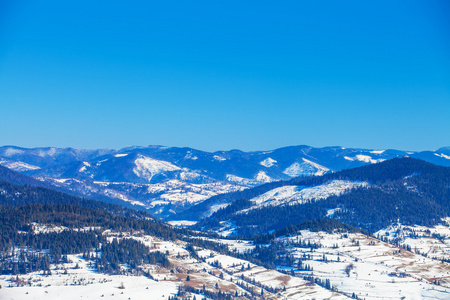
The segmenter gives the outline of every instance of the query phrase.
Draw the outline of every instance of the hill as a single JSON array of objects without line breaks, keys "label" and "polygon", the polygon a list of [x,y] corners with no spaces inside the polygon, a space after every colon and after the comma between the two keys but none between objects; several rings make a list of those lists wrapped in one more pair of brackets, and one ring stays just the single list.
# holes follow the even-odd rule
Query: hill
[{"label": "hill", "polygon": [[283,228],[289,225],[322,218],[331,218],[367,231],[374,232],[398,222],[405,224],[433,225],[440,223],[442,218],[450,216],[450,168],[438,166],[414,158],[396,158],[382,163],[346,170],[317,177],[305,178],[296,178],[270,190],[251,190],[247,192],[251,197],[242,199],[239,194],[234,194],[238,199],[222,208],[197,224],[196,228],[222,229],[231,230],[238,234],[255,234]]}]

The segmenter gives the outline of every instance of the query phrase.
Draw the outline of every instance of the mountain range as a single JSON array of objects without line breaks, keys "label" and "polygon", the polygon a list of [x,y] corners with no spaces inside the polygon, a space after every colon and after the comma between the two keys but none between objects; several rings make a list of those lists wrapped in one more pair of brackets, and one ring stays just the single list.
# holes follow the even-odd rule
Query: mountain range
[{"label": "mountain range", "polygon": [[[450,166],[450,147],[442,148],[435,151],[411,151],[360,149],[337,147],[316,148],[308,146],[293,146],[267,151],[246,152],[237,150],[209,152],[188,148],[166,147],[161,146],[129,147],[118,150],[108,149],[85,150],[70,148],[34,148],[30,149],[4,145],[0,150],[0,165],[29,176],[36,180],[31,185],[40,185],[76,195],[128,206],[148,211],[161,218],[176,219],[195,208],[197,215],[202,217],[215,211],[204,211],[200,214],[198,208],[206,205],[210,210],[212,199],[236,192],[242,192],[251,188],[260,187],[264,190],[280,181],[332,173],[346,169],[370,165],[394,158],[407,156],[424,160],[442,166]],[[337,189],[345,189],[350,188],[344,184]],[[215,210],[222,208],[220,201]]]}]

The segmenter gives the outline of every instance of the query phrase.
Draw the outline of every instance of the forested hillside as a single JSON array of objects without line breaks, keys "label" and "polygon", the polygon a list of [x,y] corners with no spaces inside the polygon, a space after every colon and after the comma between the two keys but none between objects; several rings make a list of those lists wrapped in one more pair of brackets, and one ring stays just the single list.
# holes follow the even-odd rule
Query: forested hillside
[{"label": "forested hillside", "polygon": [[[250,198],[238,198],[230,205],[217,211],[209,217],[197,224],[196,228],[220,228],[223,221],[236,225],[238,234],[249,235],[262,233],[307,221],[328,217],[368,231],[373,232],[397,222],[408,224],[433,225],[439,223],[441,219],[450,215],[450,168],[437,166],[417,159],[407,158],[399,158],[373,165],[356,168],[317,177],[297,178],[278,185],[294,185],[302,187],[312,187],[319,186],[334,180],[345,180],[355,182],[366,182],[367,186],[352,189],[341,195],[334,195],[318,200],[313,198],[300,204],[296,203],[288,203],[277,206],[268,206],[251,209],[254,204]],[[262,193],[257,190],[250,190],[245,193],[254,196]],[[235,196],[241,196],[235,192]]]}]

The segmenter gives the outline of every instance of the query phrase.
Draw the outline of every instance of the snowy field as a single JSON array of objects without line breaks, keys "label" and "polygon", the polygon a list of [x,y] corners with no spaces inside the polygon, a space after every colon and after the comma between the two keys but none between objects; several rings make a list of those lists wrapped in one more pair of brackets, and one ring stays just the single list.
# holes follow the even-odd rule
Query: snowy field
[{"label": "snowy field", "polygon": [[[24,283],[25,286],[16,287],[17,283],[10,280],[16,281],[16,276],[0,276],[0,285],[3,287],[0,290],[0,299],[4,300],[11,299],[17,300],[26,299],[41,300],[63,299],[67,300],[84,299],[122,299],[126,300],[131,299],[164,299],[171,295],[177,294],[177,284],[171,281],[157,282],[146,277],[142,276],[133,276],[117,275],[111,276],[97,273],[87,265],[85,260],[78,256],[69,256],[73,263],[69,264],[61,264],[52,266],[52,275],[48,276],[44,276],[39,273],[33,273],[18,276],[19,280]],[[79,269],[74,268],[78,264]],[[65,268],[67,268],[67,274],[65,274]]]},{"label": "snowy field", "polygon": [[449,219],[443,220],[443,225],[437,225],[432,227],[418,226],[408,226],[400,224],[394,225],[384,230],[379,231],[375,234],[381,238],[384,238],[392,242],[395,242],[404,247],[409,249],[414,252],[432,258],[446,261],[450,261],[450,229],[447,222],[450,220]]},{"label": "snowy field", "polygon": [[[339,291],[366,299],[450,299],[450,265],[437,260],[422,256],[362,234],[329,234],[322,232],[311,232],[304,230],[298,236],[287,238],[280,238],[279,242],[285,243],[294,259],[293,266],[279,266],[287,270],[292,270],[299,275],[311,275],[324,280],[329,279],[331,284]],[[316,249],[296,247],[296,244],[308,242],[317,243],[322,246]],[[301,270],[296,266],[298,258],[303,258],[303,266],[308,265],[311,270]]]},{"label": "snowy field", "polygon": [[[125,275],[114,275],[98,274],[93,263],[83,259],[81,254],[68,256],[70,263],[51,265],[51,276],[38,272],[18,276],[0,275],[0,299],[164,299],[176,295],[180,286],[186,286],[215,293],[219,291],[247,298],[255,297],[269,299],[348,299],[353,295],[363,299],[450,299],[450,264],[443,262],[440,256],[448,252],[449,227],[445,225],[430,227],[396,225],[379,232],[372,237],[359,233],[333,233],[301,231],[296,236],[276,238],[276,242],[285,253],[278,252],[284,260],[278,263],[274,271],[246,260],[222,254],[212,250],[195,247],[196,256],[188,251],[186,241],[166,241],[138,232],[118,232],[106,230],[102,233],[109,239],[134,239],[142,242],[152,250],[167,253],[171,266],[167,268],[156,265],[142,264],[137,272],[129,272]],[[228,245],[231,251],[245,253],[256,246],[247,240],[207,239]],[[35,232],[58,232],[66,228],[39,224],[32,224]],[[312,283],[308,280],[309,275],[331,285],[327,288]],[[405,249],[417,245],[417,253]],[[400,247],[384,241],[398,241]],[[196,299],[202,299],[202,295],[197,295]]]},{"label": "snowy field", "polygon": [[[98,274],[92,264],[82,258],[82,255],[72,255],[68,256],[70,263],[51,265],[51,275],[44,275],[40,272],[16,276],[0,276],[0,299],[130,299],[166,299],[177,294],[178,287],[183,285],[215,292],[221,291],[231,294],[245,295],[249,299],[253,293],[257,296],[263,294],[265,299],[348,299],[345,295],[330,291],[317,285],[310,285],[307,281],[253,264],[248,261],[221,254],[210,250],[196,248],[198,258],[192,257],[186,249],[186,243],[165,241],[138,232],[132,233],[124,233],[105,231],[104,235],[110,240],[114,238],[131,238],[141,241],[155,251],[160,251],[168,254],[171,265],[168,269],[155,265],[142,265],[140,274],[118,275]],[[233,248],[243,251],[252,247],[248,241],[227,241]],[[152,279],[144,274],[151,274]],[[197,294],[197,299],[204,297]]]}]

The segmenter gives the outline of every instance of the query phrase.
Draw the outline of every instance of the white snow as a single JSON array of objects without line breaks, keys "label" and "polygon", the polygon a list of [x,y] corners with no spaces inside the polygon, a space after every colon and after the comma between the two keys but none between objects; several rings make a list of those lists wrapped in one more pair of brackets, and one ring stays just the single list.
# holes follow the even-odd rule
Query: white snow
[{"label": "white snow", "polygon": [[[75,190],[82,193],[86,196],[90,196],[98,194],[128,202],[134,205],[144,206],[147,208],[151,208],[157,205],[167,205],[171,203],[176,203],[181,205],[198,203],[206,199],[219,194],[243,190],[247,187],[223,181],[213,181],[196,184],[187,182],[180,179],[193,179],[197,176],[203,176],[193,172],[182,172],[178,174],[180,178],[168,180],[153,184],[140,184],[125,182],[92,181],[89,179],[76,179],[68,178],[36,177],[36,179],[49,182],[56,186],[63,186],[70,190]],[[139,192],[139,197],[135,199],[135,192]]]},{"label": "white snow", "polygon": [[442,153],[434,153],[436,156],[447,159],[450,159],[450,156],[446,155]]},{"label": "white snow", "polygon": [[183,227],[195,225],[198,222],[194,221],[182,220],[180,221],[171,221],[167,222],[168,224],[179,227]]},{"label": "white snow", "polygon": [[336,196],[341,195],[353,188],[369,186],[367,182],[356,182],[340,180],[334,180],[321,185],[312,187],[296,186],[285,186],[274,189],[250,200],[255,204],[250,208],[239,212],[241,213],[250,210],[262,207],[271,206],[301,204],[312,200],[316,201],[321,199],[325,199],[331,196]]},{"label": "white snow", "polygon": [[269,168],[276,164],[277,162],[277,161],[269,157],[270,158],[267,158],[260,162],[260,165],[264,166],[268,168]]},{"label": "white snow", "polygon": [[[450,266],[438,260],[433,260],[386,243],[374,238],[358,233],[350,233],[346,234],[338,233],[329,234],[324,232],[311,232],[303,229],[297,236],[279,238],[278,242],[285,243],[318,243],[322,246],[314,250],[302,247],[286,247],[294,258],[307,257],[302,262],[313,268],[313,271],[295,270],[295,274],[310,275],[323,280],[329,279],[331,284],[339,290],[350,294],[355,293],[360,299],[449,299],[449,277]],[[348,265],[354,266],[347,275],[345,270]],[[439,281],[441,285],[433,284],[435,280]],[[326,261],[322,260],[325,255]]]},{"label": "white snow", "polygon": [[41,169],[40,167],[22,162],[20,161],[15,162],[2,159],[0,159],[0,165],[18,172],[23,172],[28,171]]},{"label": "white snow", "polygon": [[49,156],[52,157],[56,154],[58,149],[53,147],[51,148],[47,149],[49,150],[39,149],[39,151],[37,153],[38,156],[43,157]]},{"label": "white snow", "polygon": [[[244,187],[230,184],[225,182],[217,182],[201,184],[194,184],[188,183],[175,179],[149,185],[147,191],[152,194],[156,194],[160,193],[160,195],[156,197],[156,200],[165,200],[167,204],[176,202],[187,203],[196,203],[218,194],[242,190],[244,189]],[[154,199],[149,199],[148,204],[153,207],[154,204]]]},{"label": "white snow", "polygon": [[190,181],[199,179],[201,176],[200,174],[194,171],[190,171],[189,169],[183,168],[183,173],[182,171],[179,175],[179,178],[184,181]]},{"label": "white snow", "polygon": [[5,150],[5,154],[3,154],[7,157],[10,157],[17,154],[21,154],[24,153],[24,150],[13,148],[8,148]]},{"label": "white snow", "polygon": [[[32,286],[14,287],[7,287],[9,284],[9,276],[0,276],[0,283],[3,287],[0,292],[0,299],[26,300],[30,299],[39,300],[52,300],[65,299],[69,300],[90,299],[113,299],[117,300],[138,299],[165,299],[176,294],[178,284],[174,281],[155,281],[143,276],[135,276],[117,275],[111,276],[103,274],[99,274],[87,266],[86,262],[79,256],[70,255],[69,258],[74,262],[69,264],[65,264],[69,274],[63,274],[65,270],[60,270],[53,264],[52,276],[44,276],[40,274],[43,272],[36,272],[25,275],[18,276],[26,281],[30,280]],[[76,263],[82,268],[74,269]],[[123,285],[124,289],[118,288]]]},{"label": "white snow", "polygon": [[337,212],[341,210],[341,208],[336,208],[332,209],[328,209],[327,211],[327,215],[325,216],[329,217],[332,216]]},{"label": "white snow", "polygon": [[312,175],[320,176],[329,171],[329,169],[323,166],[313,162],[304,158],[302,158],[303,162],[299,163],[300,162],[296,162],[291,165],[283,171],[283,173],[289,176],[294,177],[305,175],[307,176]]},{"label": "white snow", "polygon": [[150,182],[153,176],[160,173],[180,170],[181,168],[172,164],[168,162],[154,159],[143,155],[139,155],[139,156],[135,161],[135,166],[132,171],[139,177],[147,180]]},{"label": "white snow", "polygon": [[260,171],[260,173],[259,171],[255,177],[256,180],[260,182],[264,182],[265,183],[274,181],[271,177],[267,175],[264,171]]},{"label": "white snow", "polygon": [[116,154],[113,156],[118,157],[124,157],[128,155],[129,154],[124,153],[126,154]]},{"label": "white snow", "polygon": [[[8,275],[0,275],[0,299],[15,299],[19,300],[34,299],[44,300],[69,299],[165,299],[176,294],[178,285],[186,284],[186,278],[188,274],[192,280],[187,284],[201,290],[204,284],[206,289],[217,292],[216,285],[223,291],[249,294],[235,283],[241,282],[258,293],[262,290],[258,282],[265,286],[279,289],[275,294],[264,289],[265,299],[347,299],[353,292],[361,299],[373,300],[382,299],[449,299],[450,291],[450,265],[429,257],[433,252],[420,255],[360,233],[331,233],[302,230],[292,237],[278,237],[275,241],[287,251],[286,258],[292,259],[290,264],[276,265],[277,270],[268,269],[245,260],[233,257],[199,247],[194,248],[201,260],[191,257],[186,249],[186,243],[181,241],[166,241],[147,235],[142,231],[127,231],[123,232],[106,230],[102,233],[109,242],[113,239],[134,239],[142,242],[154,251],[166,252],[172,265],[169,269],[150,264],[141,264],[140,269],[144,272],[149,272],[155,280],[139,274],[115,275],[100,274],[80,255],[67,255],[71,263],[51,265],[52,276],[45,276],[38,272],[18,276],[26,285],[19,288],[15,282],[16,276]],[[242,253],[255,247],[251,242],[238,240],[214,239],[203,237],[197,239],[212,240],[226,244]],[[336,291],[327,290],[315,284],[309,284],[299,276],[313,276],[324,281],[328,279]],[[450,234],[448,226],[441,225],[433,227],[441,234]],[[299,259],[302,258],[302,264],[312,267],[309,271],[297,268]],[[317,248],[298,246],[309,243],[321,245]],[[418,234],[428,234],[425,228],[418,228]],[[393,227],[388,230],[389,234],[397,232],[399,227]],[[345,270],[350,264],[352,267],[348,273]],[[16,256],[21,251],[16,248]],[[203,297],[196,295],[197,300]]]},{"label": "white snow", "polygon": [[409,246],[413,252],[426,255],[427,257],[435,259],[443,259],[450,260],[450,229],[448,226],[447,219],[442,219],[445,223],[442,225],[436,225],[432,227],[420,226],[419,225],[409,226],[401,224],[392,225],[375,233],[375,235],[386,238],[390,241],[395,240],[400,244],[404,246]]},{"label": "white snow", "polygon": [[255,186],[261,184],[257,180],[240,177],[232,174],[227,174],[226,176],[226,180],[230,182],[231,182],[248,187],[250,187]]},{"label": "white snow", "polygon": [[215,155],[214,155],[213,158],[218,161],[224,161],[227,159],[222,157],[221,156]]},{"label": "white snow", "polygon": [[203,217],[208,217],[210,216],[217,211],[230,205],[232,204],[230,203],[227,203],[223,204],[218,204],[211,206],[209,210],[205,213]]},{"label": "white snow", "polygon": [[372,150],[374,151],[370,151],[370,153],[377,154],[381,154],[385,152],[385,150]]},{"label": "white snow", "polygon": [[197,160],[198,158],[197,156],[193,155],[191,151],[187,151],[189,152],[185,155],[184,159],[186,159]]},{"label": "white snow", "polygon": [[371,157],[367,155],[364,155],[360,154],[353,157],[344,156],[345,159],[351,161],[360,161],[368,163],[372,163],[373,164],[385,161],[385,159],[374,159]]},{"label": "white snow", "polygon": [[90,163],[85,161],[84,160],[83,165],[79,170],[79,172],[84,173],[82,172],[86,172],[87,168],[87,167],[91,167]]}]

